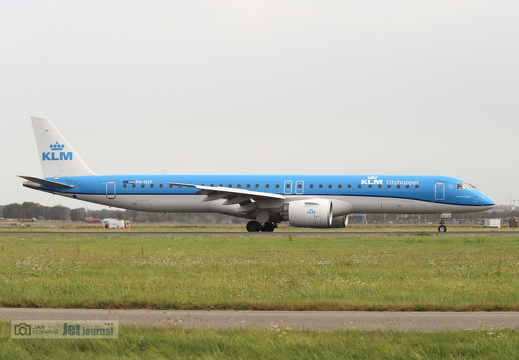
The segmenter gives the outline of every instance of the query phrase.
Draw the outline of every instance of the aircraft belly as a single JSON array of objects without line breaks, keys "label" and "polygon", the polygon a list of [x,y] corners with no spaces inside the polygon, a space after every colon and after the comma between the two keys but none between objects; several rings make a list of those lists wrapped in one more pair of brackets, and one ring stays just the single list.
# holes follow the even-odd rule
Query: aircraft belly
[{"label": "aircraft belly", "polygon": [[355,213],[407,213],[411,214],[444,213],[461,213],[478,211],[472,206],[457,205],[409,199],[370,197],[354,197],[348,197],[343,201],[346,201],[352,205]]},{"label": "aircraft belly", "polygon": [[165,212],[211,212],[211,204],[202,202],[205,196],[201,195],[170,195],[166,196],[158,195],[117,195],[115,199],[108,199],[103,195],[82,195],[78,196],[81,200],[88,201],[109,206],[140,211]]},{"label": "aircraft belly", "polygon": [[449,212],[454,213],[473,212],[475,208],[467,206],[456,205],[434,202],[392,198],[381,198],[381,213],[403,213],[416,214],[439,213],[447,213]]}]

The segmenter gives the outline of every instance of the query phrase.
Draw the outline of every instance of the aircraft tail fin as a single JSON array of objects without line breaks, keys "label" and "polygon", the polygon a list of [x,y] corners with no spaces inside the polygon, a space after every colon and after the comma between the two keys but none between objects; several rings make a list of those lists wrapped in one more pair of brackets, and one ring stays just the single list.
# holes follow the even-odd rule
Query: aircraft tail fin
[{"label": "aircraft tail fin", "polygon": [[32,122],[41,164],[43,172],[44,178],[74,176],[95,175],[75,151],[63,136],[56,128],[48,118],[44,117],[31,117]]}]

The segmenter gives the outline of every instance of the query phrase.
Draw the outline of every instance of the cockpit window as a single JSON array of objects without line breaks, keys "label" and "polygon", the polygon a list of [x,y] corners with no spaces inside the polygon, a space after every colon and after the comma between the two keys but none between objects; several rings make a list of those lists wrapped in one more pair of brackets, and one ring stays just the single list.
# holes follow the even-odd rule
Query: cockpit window
[{"label": "cockpit window", "polygon": [[455,187],[459,190],[462,189],[477,190],[477,188],[471,184],[467,183],[457,183],[457,187]]}]

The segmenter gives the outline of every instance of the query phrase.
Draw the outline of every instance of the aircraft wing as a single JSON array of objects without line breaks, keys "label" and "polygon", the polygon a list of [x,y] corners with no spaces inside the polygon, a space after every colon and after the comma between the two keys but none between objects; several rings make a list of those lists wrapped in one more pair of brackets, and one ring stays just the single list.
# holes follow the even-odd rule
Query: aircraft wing
[{"label": "aircraft wing", "polygon": [[206,195],[204,202],[217,200],[218,199],[226,199],[227,201],[222,205],[227,205],[240,204],[252,200],[265,199],[286,199],[286,197],[282,195],[248,190],[247,189],[223,187],[205,186],[200,185],[166,182],[166,184],[182,187],[195,188],[199,190],[197,194]]}]

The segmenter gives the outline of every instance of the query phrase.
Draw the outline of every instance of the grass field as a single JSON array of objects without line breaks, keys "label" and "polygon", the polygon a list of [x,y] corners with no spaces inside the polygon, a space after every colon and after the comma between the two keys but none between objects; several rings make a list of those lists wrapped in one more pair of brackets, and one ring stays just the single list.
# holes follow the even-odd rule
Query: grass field
[{"label": "grass field", "polygon": [[74,359],[230,359],[375,359],[516,359],[519,352],[519,330],[481,331],[458,331],[428,334],[409,332],[381,331],[337,331],[317,332],[293,331],[288,328],[275,328],[264,330],[191,330],[171,328],[121,327],[119,339],[103,340],[86,340],[10,339],[10,323],[0,323],[0,359],[31,359],[35,358]]},{"label": "grass field", "polygon": [[91,308],[210,309],[328,310],[440,310],[444,311],[519,310],[519,237],[512,235],[405,235],[401,234],[366,236],[269,236],[253,237],[245,235],[125,235],[112,236],[105,234],[20,234],[0,234],[0,306]]}]

